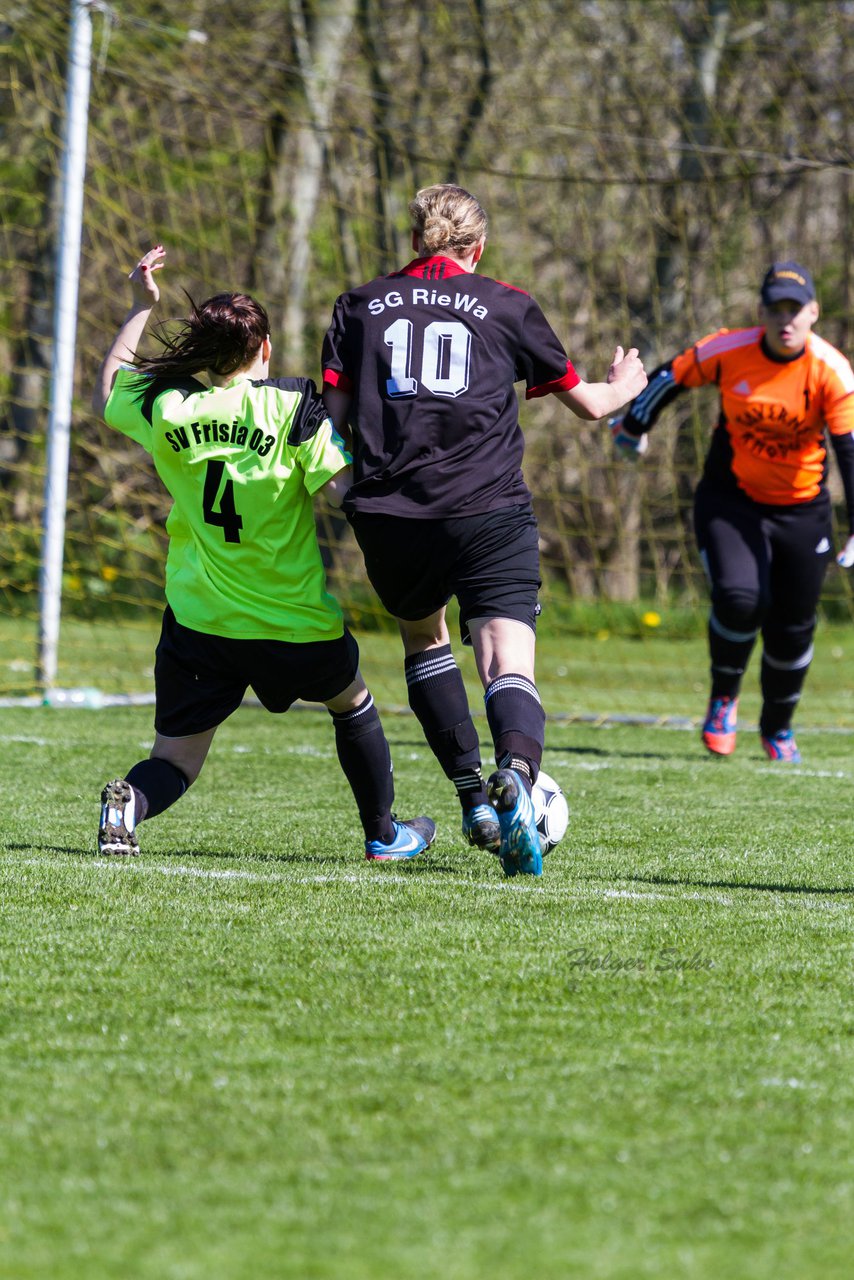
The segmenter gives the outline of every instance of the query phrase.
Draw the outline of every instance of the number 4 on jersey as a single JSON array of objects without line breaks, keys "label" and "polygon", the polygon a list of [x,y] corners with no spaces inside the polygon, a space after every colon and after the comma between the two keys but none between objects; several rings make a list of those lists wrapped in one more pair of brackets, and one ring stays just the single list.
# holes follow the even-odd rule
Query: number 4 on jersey
[{"label": "number 4 on jersey", "polygon": [[[225,541],[229,543],[239,543],[243,522],[234,505],[234,481],[228,478],[220,490],[225,463],[221,460],[212,460],[207,463],[203,499],[203,511],[205,522],[223,529]],[[220,502],[217,510],[216,506],[218,496]]]}]

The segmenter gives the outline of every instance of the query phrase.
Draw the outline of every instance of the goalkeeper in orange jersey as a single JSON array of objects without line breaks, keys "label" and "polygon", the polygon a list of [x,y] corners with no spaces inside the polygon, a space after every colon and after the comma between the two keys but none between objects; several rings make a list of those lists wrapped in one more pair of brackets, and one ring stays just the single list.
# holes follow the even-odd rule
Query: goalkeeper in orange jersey
[{"label": "goalkeeper in orange jersey", "polygon": [[[359,672],[357,644],[345,627],[338,603],[328,594],[315,529],[312,496],[321,491],[337,506],[349,484],[349,457],[310,379],[269,377],[271,349],[268,316],[253,297],[223,292],[192,308],[176,336],[163,337],[164,353],[148,360],[134,355],[160,291],[154,274],[162,268],[165,251],[160,245],[145,254],[130,276],[136,298],[102,364],[93,398],[94,409],[112,426],[143,445],[174,502],[167,521],[166,606],[155,662],[155,740],[150,756],[104,787],[98,845],[103,854],[137,854],[136,824],[169,808],[198,776],[217,728],[240,704],[249,686],[268,710],[283,713],[298,699],[325,704],[332,717],[339,761],[353,793],[364,831],[367,859],[408,859],[430,846],[436,829],[429,817],[400,822],[391,813],[393,793],[390,753],[377,710]],[[275,838],[275,779],[259,802],[258,822]]]},{"label": "goalkeeper in orange jersey", "polygon": [[810,271],[794,261],[774,262],[761,283],[758,326],[717,332],[703,338],[652,372],[647,386],[611,428],[617,448],[628,455],[645,451],[647,435],[664,407],[682,390],[714,383],[720,390],[720,412],[695,497],[695,529],[700,555],[712,589],[708,634],[711,662],[711,691],[701,739],[715,755],[729,755],[735,750],[738,699],[742,678],[758,635],[762,636],[760,737],[762,746],[770,760],[797,763],[801,760],[791,723],[811,661],[818,600],[831,552],[832,516],[827,484],[827,435],[834,449],[843,484],[849,518],[849,538],[836,560],[845,568],[854,564],[854,376],[849,360],[812,330],[820,312]]}]

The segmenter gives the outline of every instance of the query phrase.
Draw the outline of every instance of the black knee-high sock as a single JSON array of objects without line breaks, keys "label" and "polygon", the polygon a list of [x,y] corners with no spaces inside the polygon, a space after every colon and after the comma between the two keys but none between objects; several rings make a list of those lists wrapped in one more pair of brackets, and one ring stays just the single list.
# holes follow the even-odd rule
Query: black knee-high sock
[{"label": "black knee-high sock", "polygon": [[376,707],[370,694],[356,709],[341,713],[330,712],[334,725],[338,759],[353,793],[367,840],[380,840],[387,844],[393,839],[394,829],[391,811],[394,795],[392,765],[389,748]]},{"label": "black knee-high sock", "polygon": [[767,738],[790,727],[792,718],[800,697],[813,655],[813,647],[811,643],[808,649],[799,656],[789,659],[779,659],[764,651],[761,666],[761,689],[763,702],[760,717],[760,734]]},{"label": "black knee-high sock", "polygon": [[463,678],[448,644],[406,657],[404,666],[410,706],[420,723],[428,744],[447,777],[454,782],[464,813],[487,800],[481,769],[479,740],[470,712]]},{"label": "black knee-high sock", "polygon": [[711,698],[734,697],[738,695],[744,673],[757,637],[757,629],[733,628],[724,625],[713,612],[709,618],[708,637],[711,666]]},{"label": "black knee-high sock", "polygon": [[484,697],[487,717],[494,743],[496,764],[501,768],[515,768],[526,782],[533,783],[539,771],[544,745],[545,713],[535,684],[525,676],[517,674],[506,674],[495,679],[487,688]]},{"label": "black knee-high sock", "polygon": [[177,801],[190,785],[186,776],[177,766],[162,758],[152,757],[135,764],[124,779],[133,787],[136,798],[136,818],[137,822],[157,816]]}]

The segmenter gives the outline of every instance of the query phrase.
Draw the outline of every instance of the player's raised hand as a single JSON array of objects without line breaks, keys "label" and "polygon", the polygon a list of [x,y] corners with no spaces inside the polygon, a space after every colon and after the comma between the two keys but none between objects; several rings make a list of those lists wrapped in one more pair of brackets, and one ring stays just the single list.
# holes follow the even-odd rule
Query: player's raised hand
[{"label": "player's raised hand", "polygon": [[607,421],[615,449],[619,455],[632,461],[636,461],[647,452],[648,445],[648,437],[646,433],[638,437],[630,434],[624,427],[623,417],[617,416]]},{"label": "player's raised hand", "polygon": [[623,404],[633,399],[647,386],[647,377],[637,348],[630,348],[625,354],[622,346],[618,345],[613,356],[607,377],[607,383],[618,385],[623,396]]},{"label": "player's raised hand", "polygon": [[836,558],[837,564],[844,568],[851,568],[854,563],[854,536],[848,538],[847,542]]},{"label": "player's raised hand", "polygon": [[129,275],[137,299],[150,306],[158,302],[160,297],[160,292],[154,273],[161,270],[164,264],[166,252],[162,245],[157,245],[141,257],[137,265]]}]

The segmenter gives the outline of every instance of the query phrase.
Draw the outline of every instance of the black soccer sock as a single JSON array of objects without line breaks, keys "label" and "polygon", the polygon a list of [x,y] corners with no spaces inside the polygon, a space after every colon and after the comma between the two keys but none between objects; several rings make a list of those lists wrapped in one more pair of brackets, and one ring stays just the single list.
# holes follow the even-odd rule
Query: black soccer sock
[{"label": "black soccer sock", "polygon": [[809,648],[800,655],[790,659],[781,659],[764,652],[762,658],[760,682],[763,702],[760,717],[760,732],[763,737],[769,738],[790,727],[792,718],[800,697],[813,655],[813,647],[811,643]]},{"label": "black soccer sock", "polygon": [[169,761],[158,757],[152,757],[135,764],[124,779],[131,785],[135,793],[137,823],[157,816],[175,803],[191,785],[183,771]]},{"label": "black soccer sock", "polygon": [[493,738],[496,762],[499,768],[514,768],[526,784],[535,782],[542,759],[546,718],[536,685],[525,676],[518,674],[506,674],[495,679],[487,688],[484,696],[487,718]]},{"label": "black soccer sock", "polygon": [[730,627],[721,622],[714,612],[710,616],[708,626],[708,639],[711,664],[711,698],[738,697],[743,676],[758,634],[756,629]]},{"label": "black soccer sock", "polygon": [[428,744],[447,777],[453,781],[464,812],[468,812],[476,805],[488,802],[482,775],[479,740],[469,709],[464,682],[449,644],[406,657],[404,667],[410,706],[420,723]]},{"label": "black soccer sock", "polygon": [[391,811],[394,795],[392,765],[389,747],[372,697],[369,692],[362,703],[355,709],[342,713],[330,712],[333,720],[338,758],[342,769],[354,795],[366,840],[378,840],[388,844],[394,837],[394,826]]}]

